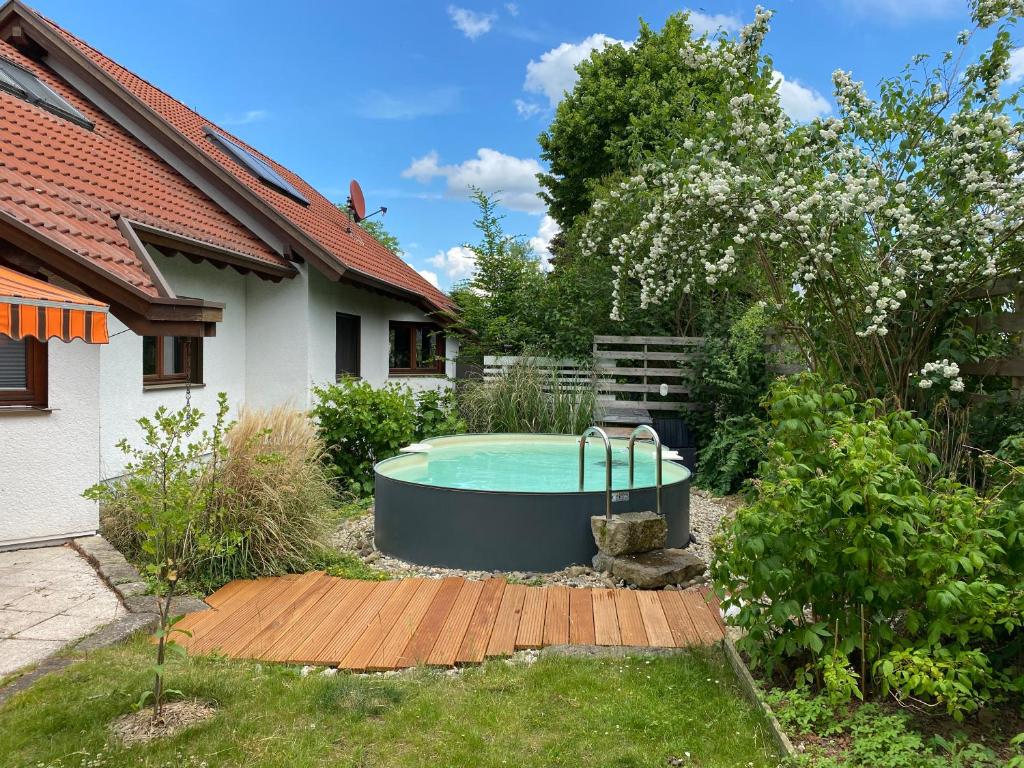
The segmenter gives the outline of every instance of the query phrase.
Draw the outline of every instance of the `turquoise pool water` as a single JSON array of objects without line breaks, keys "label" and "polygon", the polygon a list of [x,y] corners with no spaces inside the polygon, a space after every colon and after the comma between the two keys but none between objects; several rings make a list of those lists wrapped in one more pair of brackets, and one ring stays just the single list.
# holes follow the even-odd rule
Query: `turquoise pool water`
[{"label": "turquoise pool water", "polygon": [[[406,454],[378,463],[377,470],[383,475],[402,481],[449,488],[509,492],[561,493],[578,491],[578,438],[571,436],[499,435],[473,435],[439,438],[427,442],[431,449],[424,453]],[[603,491],[605,486],[605,449],[601,440],[592,438],[586,450],[585,491]],[[655,486],[654,448],[651,444],[637,442],[636,447],[635,487]],[[613,489],[624,490],[629,487],[627,440],[612,440],[613,454]],[[687,479],[690,473],[685,467],[663,460],[663,483],[667,485]]]}]

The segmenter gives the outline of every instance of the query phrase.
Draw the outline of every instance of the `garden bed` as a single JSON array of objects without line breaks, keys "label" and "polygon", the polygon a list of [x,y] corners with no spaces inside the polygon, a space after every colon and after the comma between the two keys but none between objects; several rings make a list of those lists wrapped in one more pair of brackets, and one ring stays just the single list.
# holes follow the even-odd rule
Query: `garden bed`
[{"label": "garden bed", "polygon": [[111,734],[110,723],[132,711],[140,693],[150,683],[150,650],[141,640],[91,655],[62,673],[49,676],[0,708],[0,750],[6,764],[72,768],[82,765],[125,766],[315,766],[338,765],[409,766],[589,766],[679,766],[773,768],[779,763],[762,714],[745,700],[727,662],[717,647],[666,656],[590,659],[543,656],[532,664],[495,661],[453,676],[420,668],[389,677],[315,673],[302,676],[300,668],[203,658],[172,662],[167,673],[182,698],[214,704],[216,715],[173,736],[130,747],[121,746]]}]

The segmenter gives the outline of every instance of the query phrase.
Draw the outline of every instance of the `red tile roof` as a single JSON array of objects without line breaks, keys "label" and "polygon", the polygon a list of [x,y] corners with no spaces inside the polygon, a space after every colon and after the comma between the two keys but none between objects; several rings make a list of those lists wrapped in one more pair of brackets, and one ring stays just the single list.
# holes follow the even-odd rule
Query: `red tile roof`
[{"label": "red tile roof", "polygon": [[[454,305],[448,296],[428,282],[414,269],[359,227],[351,226],[347,215],[297,175],[140,77],[126,69],[51,21],[45,20],[64,38],[194,145],[227,169],[242,183],[316,242],[345,268],[421,296],[430,304],[441,310],[452,310]],[[265,161],[300,192],[311,203],[306,206],[265,185],[205,136],[203,126],[212,126]]]},{"label": "red tile roof", "polygon": [[154,154],[45,67],[23,56],[11,45],[0,40],[0,55],[36,75],[94,124],[92,131],[0,90],[0,211],[31,227],[50,240],[96,262],[119,279],[154,297],[160,294],[118,227],[114,217],[120,216],[281,267],[291,265]]}]

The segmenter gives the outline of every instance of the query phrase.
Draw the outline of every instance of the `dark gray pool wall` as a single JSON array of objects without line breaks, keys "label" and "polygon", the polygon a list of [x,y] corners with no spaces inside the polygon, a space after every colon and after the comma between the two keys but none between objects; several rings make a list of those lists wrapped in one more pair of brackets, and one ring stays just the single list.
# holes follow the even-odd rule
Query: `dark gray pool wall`
[{"label": "dark gray pool wall", "polygon": [[[470,570],[551,572],[576,564],[589,564],[597,550],[591,533],[590,516],[604,513],[604,492],[562,493],[510,493],[444,488],[397,480],[376,472],[375,501],[375,545],[380,552],[417,564]],[[668,546],[685,547],[690,541],[689,516],[689,479],[663,487],[663,508],[668,524]],[[655,510],[655,488],[643,488],[614,492],[613,513]]]}]

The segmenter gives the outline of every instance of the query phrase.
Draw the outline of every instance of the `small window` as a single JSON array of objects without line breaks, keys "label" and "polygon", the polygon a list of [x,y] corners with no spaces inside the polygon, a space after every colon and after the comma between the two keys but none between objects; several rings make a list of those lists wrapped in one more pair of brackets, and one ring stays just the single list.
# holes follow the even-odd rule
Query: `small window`
[{"label": "small window", "polygon": [[202,383],[202,339],[189,337],[145,336],[143,340],[143,385]]},{"label": "small window", "polygon": [[204,130],[207,136],[251,173],[268,185],[303,205],[308,206],[309,202],[300,192],[267,163],[236,142],[206,126]]},{"label": "small window", "polygon": [[358,316],[341,313],[337,313],[336,318],[336,378],[340,379],[345,376],[360,377],[360,320]]},{"label": "small window", "polygon": [[4,58],[0,58],[0,88],[18,97],[60,116],[70,120],[90,129],[94,127],[92,122],[86,119],[84,115],[30,72]]},{"label": "small window", "polygon": [[444,374],[444,335],[440,328],[433,324],[421,323],[391,322],[390,327],[390,342],[389,365],[391,374]]},{"label": "small window", "polygon": [[5,335],[0,335],[0,406],[24,406],[47,407],[47,345],[32,338],[15,340]]}]

